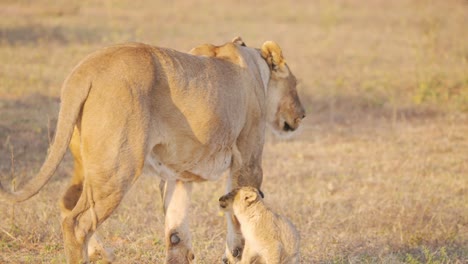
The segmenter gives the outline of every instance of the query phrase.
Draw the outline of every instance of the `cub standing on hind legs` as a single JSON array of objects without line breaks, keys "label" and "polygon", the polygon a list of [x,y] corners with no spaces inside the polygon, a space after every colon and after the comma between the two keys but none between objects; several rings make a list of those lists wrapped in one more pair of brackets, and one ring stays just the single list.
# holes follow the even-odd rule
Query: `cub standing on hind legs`
[{"label": "cub standing on hind legs", "polygon": [[243,254],[240,263],[244,264],[255,263],[298,263],[299,259],[299,236],[298,232],[292,223],[286,218],[271,211],[264,203],[258,189],[251,187],[241,187],[233,190],[219,199],[220,207],[227,211],[232,211],[240,223],[242,234],[245,239],[245,245]]}]

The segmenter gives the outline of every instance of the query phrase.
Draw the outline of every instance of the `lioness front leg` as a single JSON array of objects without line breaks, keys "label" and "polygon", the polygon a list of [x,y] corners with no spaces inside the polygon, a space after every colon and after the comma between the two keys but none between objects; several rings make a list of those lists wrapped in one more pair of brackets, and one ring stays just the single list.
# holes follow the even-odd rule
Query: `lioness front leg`
[{"label": "lioness front leg", "polygon": [[[231,168],[231,173],[228,178],[227,185],[227,193],[238,187],[245,186],[251,186],[260,189],[261,184],[263,179],[263,175],[261,165],[261,160],[259,155],[255,156],[257,158],[251,158],[252,160],[250,164],[246,164],[238,160],[242,160],[243,159],[238,157],[242,154],[238,153],[234,158],[233,164]],[[224,263],[228,263],[232,264],[237,263],[242,259],[245,241],[241,231],[240,225],[236,217],[231,213],[226,213],[227,227],[226,250],[222,259]]]},{"label": "lioness front leg", "polygon": [[227,225],[227,229],[226,248],[225,253],[223,257],[223,263],[227,264],[231,264],[238,263],[242,256],[244,245],[244,239],[241,232],[239,223],[235,217],[232,213],[226,213]]},{"label": "lioness front leg", "polygon": [[165,216],[165,231],[166,251],[167,249],[165,263],[170,264],[182,264],[193,263],[195,257],[192,250],[191,237],[188,222],[188,213],[190,198],[192,187],[192,183],[175,180],[170,180],[165,182],[163,195]]}]

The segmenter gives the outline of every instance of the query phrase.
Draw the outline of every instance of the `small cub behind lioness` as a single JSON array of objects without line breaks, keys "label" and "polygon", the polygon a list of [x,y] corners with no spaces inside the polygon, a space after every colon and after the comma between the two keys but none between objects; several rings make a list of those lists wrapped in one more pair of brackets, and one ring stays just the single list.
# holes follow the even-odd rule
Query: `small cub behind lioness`
[{"label": "small cub behind lioness", "polygon": [[242,255],[241,263],[294,263],[298,263],[299,259],[299,235],[295,227],[288,219],[273,212],[265,205],[259,192],[256,188],[250,187],[240,187],[219,198],[220,207],[224,210],[233,212],[240,224],[242,233],[245,239],[245,246]]}]

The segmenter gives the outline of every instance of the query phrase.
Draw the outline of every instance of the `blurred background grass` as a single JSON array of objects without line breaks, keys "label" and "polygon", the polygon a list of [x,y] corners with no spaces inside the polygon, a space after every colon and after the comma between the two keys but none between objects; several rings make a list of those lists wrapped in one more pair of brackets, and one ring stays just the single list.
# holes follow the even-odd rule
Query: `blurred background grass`
[{"label": "blurred background grass", "polygon": [[[103,1],[1,0],[0,5],[0,151],[0,177],[5,186],[19,185],[34,176],[43,161],[53,134],[58,110],[61,84],[73,67],[86,55],[99,48],[116,43],[137,41],[184,51],[202,43],[223,44],[239,34],[249,46],[259,47],[265,40],[273,40],[279,43],[291,68],[300,81],[298,89],[307,111],[302,134],[289,142],[279,142],[269,137],[264,154],[265,189],[267,200],[296,224],[301,232],[303,263],[468,263],[468,38],[468,2],[463,0],[325,1],[224,1],[204,0],[171,1],[129,0]],[[57,174],[39,195],[23,204],[13,206],[0,204],[0,263],[64,263],[59,212],[56,204],[71,172],[71,159],[67,155]],[[163,220],[156,179],[141,178],[117,212],[101,227],[106,242],[114,247],[121,263],[159,263],[163,257]],[[194,188],[193,219],[194,247],[200,264],[219,262],[223,249],[225,219],[217,214],[217,198],[224,192],[223,181],[198,185]]]}]

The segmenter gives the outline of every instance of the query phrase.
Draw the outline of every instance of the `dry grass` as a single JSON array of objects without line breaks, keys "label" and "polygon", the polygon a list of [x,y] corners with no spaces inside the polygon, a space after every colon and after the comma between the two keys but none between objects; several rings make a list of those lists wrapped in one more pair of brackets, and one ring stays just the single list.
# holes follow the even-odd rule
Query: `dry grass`
[{"label": "dry grass", "polygon": [[[88,53],[100,47],[117,42],[140,41],[183,50],[204,42],[222,43],[240,34],[248,45],[257,46],[269,38],[280,43],[291,67],[301,81],[300,90],[309,114],[301,134],[293,140],[285,142],[270,138],[265,147],[264,164],[266,200],[279,212],[287,216],[297,225],[302,237],[302,263],[468,263],[468,75],[468,4],[463,0],[423,1],[253,1],[248,4],[214,1],[101,1],[22,1],[3,1],[0,5],[0,163],[0,177],[4,186],[19,185],[34,176],[45,157],[57,114],[61,82],[76,63]],[[38,196],[17,206],[0,204],[0,263],[64,263],[57,202],[67,183],[72,161],[68,155],[53,179]],[[118,210],[100,229],[107,243],[114,247],[120,263],[159,263],[163,258],[163,219],[157,179],[147,177],[139,180]],[[218,263],[223,251],[225,223],[217,208],[217,198],[224,193],[223,180],[196,185],[194,189],[192,226],[195,249],[199,263]]]}]

